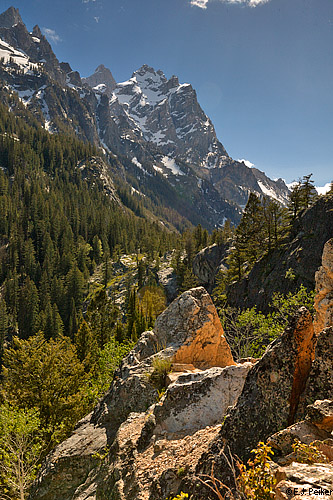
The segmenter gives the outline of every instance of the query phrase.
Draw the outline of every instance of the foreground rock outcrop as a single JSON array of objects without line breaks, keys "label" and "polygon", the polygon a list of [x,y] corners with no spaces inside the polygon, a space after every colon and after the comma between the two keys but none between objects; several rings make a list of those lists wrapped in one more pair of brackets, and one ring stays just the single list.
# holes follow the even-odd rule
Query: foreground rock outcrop
[{"label": "foreground rock outcrop", "polygon": [[[183,293],[157,319],[154,330],[144,333],[135,347],[123,361],[108,392],[92,413],[80,422],[71,437],[59,446],[47,457],[31,493],[31,500],[104,500],[110,498],[121,500],[164,500],[186,490],[193,500],[212,500],[217,497],[202,483],[203,474],[211,474],[213,466],[215,476],[232,489],[235,484],[235,471],[232,466],[233,455],[245,461],[259,441],[267,440],[275,451],[276,499],[301,498],[295,494],[288,497],[288,492],[332,488],[332,464],[299,464],[292,448],[295,439],[307,445],[314,441],[327,462],[333,460],[333,415],[332,411],[333,389],[333,328],[331,324],[331,281],[327,278],[331,264],[331,240],[325,246],[323,267],[317,274],[317,291],[326,291],[316,303],[316,323],[326,327],[322,331],[315,330],[310,313],[304,307],[299,310],[284,333],[269,346],[260,361],[240,364],[234,362],[215,309],[207,292],[201,286]],[[173,362],[173,370],[165,379],[167,387],[164,394],[158,393],[151,376],[157,358],[170,358]]]},{"label": "foreground rock outcrop", "polygon": [[313,464],[313,465],[298,463],[293,463],[286,467],[280,468],[276,476],[278,482],[276,487],[275,500],[313,500],[313,498],[330,498],[333,490],[333,464]]},{"label": "foreground rock outcrop", "polygon": [[[263,441],[294,422],[304,419],[308,411],[307,405],[315,403],[316,399],[333,400],[333,329],[331,325],[316,335],[310,314],[305,308],[301,308],[283,335],[270,345],[263,356],[250,371],[245,382],[243,390],[235,406],[229,411],[221,430],[209,447],[209,451],[202,456],[196,469],[196,474],[205,473],[209,475],[213,462],[218,475],[228,486],[233,486],[233,474],[228,461],[231,455],[236,455],[246,461],[250,456],[251,451],[259,441]],[[330,438],[327,430],[318,428],[313,432],[314,422],[297,423],[283,435],[291,447],[292,439],[311,435],[304,442],[309,444],[309,440]],[[321,289],[324,271],[332,265],[328,263],[327,255],[332,255],[330,251],[333,240],[329,240],[325,246],[323,261],[324,269],[317,273],[317,289]],[[316,300],[316,318],[325,316],[331,305],[321,301]],[[325,290],[325,299],[330,296],[330,284]],[[195,492],[195,485],[191,483],[190,490]],[[281,439],[280,435],[275,435],[273,441]],[[195,500],[200,500],[200,496],[194,496]],[[329,414],[330,404],[325,411]],[[324,283],[329,283],[325,276]]]},{"label": "foreground rock outcrop", "polygon": [[314,353],[315,338],[310,314],[306,309],[302,308],[286,332],[269,347],[264,355],[252,369],[247,378],[245,386],[236,406],[231,410],[226,419],[218,439],[222,442],[227,441],[231,451],[243,460],[247,460],[253,447],[261,440],[265,439],[278,430],[290,424],[294,417],[296,407],[299,396],[310,369]]},{"label": "foreground rock outcrop", "polygon": [[312,404],[318,399],[333,399],[333,328],[332,326],[324,329],[318,336],[315,351],[315,358],[312,364],[311,368],[305,387],[304,392],[301,394],[297,414],[297,419],[301,419],[306,411],[307,405]]},{"label": "foreground rock outcrop", "polygon": [[[276,481],[275,494],[276,500],[305,498],[310,499],[316,496],[331,496],[333,489],[333,441],[332,436],[333,400],[318,400],[312,405],[308,406],[306,413],[306,419],[280,431],[268,439],[268,444],[274,449],[274,461],[281,466],[275,469],[274,473]],[[301,457],[294,447],[295,443],[307,445],[305,449],[309,450],[307,458],[305,451]],[[316,457],[310,455],[316,452]]]},{"label": "foreground rock outcrop", "polygon": [[[158,318],[153,331],[145,332],[133,350],[123,361],[106,396],[102,399],[93,412],[80,422],[70,438],[57,447],[47,458],[30,494],[32,499],[54,500],[106,498],[136,499],[149,497],[151,483],[142,471],[153,467],[156,455],[164,450],[170,456],[169,449],[179,448],[181,439],[185,439],[184,446],[188,446],[191,440],[189,435],[196,435],[200,453],[196,451],[196,461],[217,432],[228,407],[234,404],[242,390],[245,378],[253,363],[236,364],[223,334],[222,326],[210,297],[204,288],[200,287],[185,292],[172,303]],[[161,400],[150,376],[155,357],[172,359],[178,370],[170,375],[170,384]],[[176,454],[173,461],[176,468],[178,460]],[[165,471],[160,463],[160,473]]]}]

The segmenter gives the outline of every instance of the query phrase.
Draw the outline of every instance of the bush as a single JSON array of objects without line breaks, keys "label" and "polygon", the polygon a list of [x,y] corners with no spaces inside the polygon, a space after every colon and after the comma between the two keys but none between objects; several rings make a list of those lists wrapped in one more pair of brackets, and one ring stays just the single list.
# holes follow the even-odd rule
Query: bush
[{"label": "bush", "polygon": [[302,284],[297,292],[284,295],[280,293],[274,293],[270,306],[273,311],[266,315],[259,311],[255,307],[241,311],[230,307],[220,310],[221,320],[225,331],[225,335],[228,342],[236,359],[251,357],[257,358],[262,356],[267,346],[275,339],[282,334],[291,318],[301,306],[305,306],[313,316],[314,312],[314,292],[309,292]]},{"label": "bush", "polygon": [[223,311],[222,320],[226,338],[231,348],[233,355],[236,359],[251,357],[257,358],[262,356],[268,344],[280,335],[283,331],[283,326],[276,322],[271,315],[265,315],[253,307],[253,308],[240,311],[232,308],[228,308]]},{"label": "bush", "polygon": [[254,453],[255,457],[253,461],[249,460],[248,463],[249,468],[246,468],[244,464],[239,464],[240,471],[240,475],[238,479],[238,485],[241,492],[247,499],[260,500],[271,500],[274,496],[274,491],[275,479],[270,471],[270,465],[269,463],[270,455],[273,455],[272,449],[267,445],[260,441],[256,449],[252,450],[251,453]]},{"label": "bush", "polygon": [[0,405],[0,488],[4,496],[0,495],[3,498],[24,498],[32,482],[36,476],[43,447],[45,445],[41,438],[39,430],[40,425],[39,412],[35,409],[24,410],[6,404]]},{"label": "bush", "polygon": [[328,463],[329,461],[327,457],[317,448],[313,442],[308,445],[303,443],[296,439],[292,446],[295,456],[296,454],[295,461],[302,463],[309,464],[320,463]]},{"label": "bush", "polygon": [[291,317],[295,315],[296,312],[300,307],[305,306],[310,312],[313,317],[314,313],[314,302],[315,292],[307,290],[304,285],[301,285],[299,289],[295,293],[289,292],[286,296],[278,292],[274,293],[270,305],[272,309],[272,317],[274,318],[275,322],[279,323],[284,327],[286,327]]}]

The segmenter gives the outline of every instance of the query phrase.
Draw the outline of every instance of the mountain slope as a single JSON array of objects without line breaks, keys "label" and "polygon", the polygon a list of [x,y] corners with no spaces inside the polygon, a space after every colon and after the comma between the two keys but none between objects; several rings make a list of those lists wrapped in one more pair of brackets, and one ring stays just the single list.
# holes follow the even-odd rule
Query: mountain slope
[{"label": "mountain slope", "polygon": [[[267,195],[285,203],[289,191],[282,180],[272,181],[264,173],[233,160],[217,138],[213,125],[198,103],[195,91],[190,84],[180,84],[175,75],[168,80],[163,73],[145,65],[135,72],[129,81],[117,84],[109,70],[100,64],[93,75],[84,79],[66,63],[60,63],[37,25],[30,34],[16,9],[12,7],[0,16],[0,77],[2,83],[3,100],[8,100],[11,93],[16,92],[22,102],[36,117],[43,126],[52,133],[62,132],[77,136],[102,148],[115,167],[115,173],[123,178],[128,184],[151,200],[155,198],[154,205],[162,204],[166,211],[176,209],[184,217],[194,224],[199,222],[209,229],[223,225],[227,217],[234,223],[238,223],[249,194],[252,190],[262,196]],[[115,154],[119,161],[113,162]]]}]

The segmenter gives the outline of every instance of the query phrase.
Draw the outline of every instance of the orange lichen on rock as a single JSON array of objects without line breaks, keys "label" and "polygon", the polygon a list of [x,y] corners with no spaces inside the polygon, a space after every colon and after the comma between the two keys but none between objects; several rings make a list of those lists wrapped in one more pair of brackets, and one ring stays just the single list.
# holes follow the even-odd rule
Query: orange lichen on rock
[{"label": "orange lichen on rock", "polygon": [[235,364],[230,348],[225,338],[222,326],[215,307],[208,292],[202,287],[197,287],[185,292],[174,301],[157,319],[154,328],[155,341],[157,345],[168,346],[173,346],[172,359],[173,363],[186,365],[191,364],[196,368],[204,369],[212,367],[224,367]]},{"label": "orange lichen on rock", "polygon": [[305,307],[303,307],[297,312],[298,316],[295,323],[294,336],[294,340],[296,343],[297,352],[292,389],[290,399],[290,408],[288,420],[288,425],[293,424],[299,401],[300,396],[304,390],[306,382],[310,372],[311,366],[315,356],[315,343],[316,339],[311,315]]},{"label": "orange lichen on rock", "polygon": [[221,323],[214,305],[210,300],[211,303],[206,305],[205,311],[206,315],[205,321],[202,322],[197,329],[193,331],[182,346],[178,349],[173,358],[173,363],[193,364],[196,368],[223,367],[235,364],[230,348],[224,336],[224,332]]}]

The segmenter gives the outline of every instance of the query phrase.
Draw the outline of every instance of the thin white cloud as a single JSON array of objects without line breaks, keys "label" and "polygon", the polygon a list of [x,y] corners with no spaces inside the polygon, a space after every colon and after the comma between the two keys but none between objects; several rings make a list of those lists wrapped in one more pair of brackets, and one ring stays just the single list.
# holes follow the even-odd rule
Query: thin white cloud
[{"label": "thin white cloud", "polygon": [[55,30],[49,28],[43,27],[41,31],[45,36],[47,39],[55,43],[55,44],[61,41],[62,41],[60,37],[56,32]]},{"label": "thin white cloud", "polygon": [[90,1],[94,2],[97,0],[82,0],[82,3],[89,3]]},{"label": "thin white cloud", "polygon": [[247,2],[250,7],[256,7],[256,6],[264,4],[268,2],[270,0],[248,0],[248,2]]},{"label": "thin white cloud", "polygon": [[190,2],[192,6],[195,6],[200,8],[205,9],[207,8],[207,4],[209,0],[191,0]]},{"label": "thin white cloud", "polygon": [[[270,1],[271,0],[190,0],[190,5],[198,7],[202,9],[207,9],[207,4],[212,2],[213,1],[218,1],[222,3],[231,4],[237,4],[250,7],[256,7],[264,4]],[[90,1],[88,0],[83,0],[86,1]]]}]

